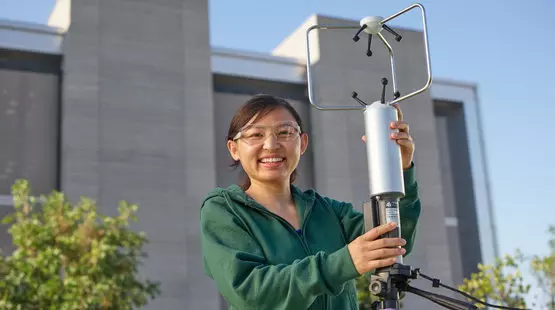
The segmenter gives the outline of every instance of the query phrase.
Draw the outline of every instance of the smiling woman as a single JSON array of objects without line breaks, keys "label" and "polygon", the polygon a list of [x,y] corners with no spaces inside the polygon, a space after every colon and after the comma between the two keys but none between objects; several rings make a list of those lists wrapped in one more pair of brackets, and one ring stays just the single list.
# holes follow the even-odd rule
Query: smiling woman
[{"label": "smiling woman", "polygon": [[363,215],[350,204],[325,197],[312,190],[302,191],[293,185],[300,157],[305,153],[309,140],[298,113],[286,100],[268,95],[257,95],[248,100],[236,113],[229,126],[227,146],[235,166],[241,166],[245,174],[245,181],[239,185],[215,189],[208,194],[201,207],[201,236],[204,270],[216,283],[220,292],[232,309],[358,309],[355,280],[360,275],[394,263],[396,255],[408,255],[414,243],[415,228],[420,212],[420,204],[412,159],[413,146],[406,121],[390,124],[392,130],[399,129],[399,133],[391,134],[391,139],[396,140],[405,156],[404,175],[406,194],[400,201],[401,231],[406,240],[398,238],[378,238],[396,226],[381,226],[364,233]]},{"label": "smiling woman", "polygon": [[[301,118],[291,105],[283,99],[265,95],[259,95],[253,97],[241,108],[237,112],[231,121],[228,133],[228,148],[234,161],[233,167],[241,165],[246,173],[244,182],[240,185],[244,190],[251,189],[251,182],[263,181],[269,181],[273,179],[275,184],[285,184],[282,179],[289,177],[291,184],[295,181],[296,173],[295,169],[301,156],[306,150],[308,138],[302,127]],[[244,143],[237,143],[241,139]]]}]

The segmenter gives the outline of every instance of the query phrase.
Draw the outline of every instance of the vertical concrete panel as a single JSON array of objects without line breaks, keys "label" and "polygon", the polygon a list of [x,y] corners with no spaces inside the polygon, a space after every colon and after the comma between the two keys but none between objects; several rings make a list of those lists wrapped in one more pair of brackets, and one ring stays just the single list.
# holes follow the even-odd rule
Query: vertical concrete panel
[{"label": "vertical concrete panel", "polygon": [[187,197],[190,202],[186,206],[189,211],[187,225],[195,229],[194,233],[187,233],[185,241],[187,256],[187,276],[188,282],[187,289],[184,293],[189,309],[217,309],[221,304],[213,282],[203,274],[200,243],[198,215],[201,201],[208,191],[216,185],[215,158],[215,132],[213,90],[211,66],[211,56],[208,15],[208,1],[204,0],[184,1],[182,24],[184,43],[184,64],[185,78],[184,82],[185,120],[185,161]]},{"label": "vertical concrete panel", "polygon": [[98,199],[102,212],[115,215],[118,201],[127,200],[140,205],[138,230],[146,231],[151,241],[148,247],[149,258],[142,271],[145,275],[162,282],[162,296],[150,305],[148,309],[217,309],[220,303],[214,285],[202,272],[198,220],[200,204],[205,194],[215,186],[214,151],[214,130],[207,1],[94,1],[73,1],[71,7],[71,24],[64,47],[64,76],[66,80],[63,95],[64,112],[63,151],[63,188],[72,198],[83,194]]},{"label": "vertical concrete panel", "polygon": [[100,199],[99,160],[100,147],[99,142],[99,51],[99,0],[90,1],[72,1],[70,13],[71,26],[65,37],[62,48],[63,56],[63,68],[62,100],[61,138],[62,142],[61,153],[61,182],[62,190],[73,200],[77,200],[81,195],[96,199]]}]

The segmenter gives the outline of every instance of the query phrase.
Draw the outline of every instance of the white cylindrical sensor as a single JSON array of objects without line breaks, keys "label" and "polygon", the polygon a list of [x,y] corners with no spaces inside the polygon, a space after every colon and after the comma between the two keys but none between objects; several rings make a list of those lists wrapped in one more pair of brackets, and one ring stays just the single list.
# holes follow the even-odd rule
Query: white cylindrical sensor
[{"label": "white cylindrical sensor", "polygon": [[391,122],[398,121],[397,109],[389,104],[384,104],[378,101],[366,107],[364,110],[366,145],[368,157],[368,167],[370,179],[369,189],[370,197],[379,196],[386,196],[394,198],[404,196],[405,194],[400,146],[395,141],[391,139],[391,134],[396,131],[392,130],[390,126]]}]

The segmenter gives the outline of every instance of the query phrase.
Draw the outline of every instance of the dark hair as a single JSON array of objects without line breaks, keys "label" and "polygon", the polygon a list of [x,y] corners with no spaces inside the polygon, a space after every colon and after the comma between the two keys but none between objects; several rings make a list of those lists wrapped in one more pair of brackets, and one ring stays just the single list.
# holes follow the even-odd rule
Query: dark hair
[{"label": "dark hair", "polygon": [[[242,107],[237,110],[230,123],[227,138],[228,141],[232,140],[241,129],[254,117],[257,117],[252,121],[255,122],[275,110],[280,108],[284,108],[288,110],[297,122],[303,134],[304,131],[302,121],[299,115],[286,99],[265,94],[256,94],[244,103]],[[244,191],[250,187],[250,179],[243,170],[243,180],[240,186]],[[293,183],[296,178],[296,168],[290,176],[290,182]],[[240,161],[234,161],[230,166],[235,168],[240,165]]]}]

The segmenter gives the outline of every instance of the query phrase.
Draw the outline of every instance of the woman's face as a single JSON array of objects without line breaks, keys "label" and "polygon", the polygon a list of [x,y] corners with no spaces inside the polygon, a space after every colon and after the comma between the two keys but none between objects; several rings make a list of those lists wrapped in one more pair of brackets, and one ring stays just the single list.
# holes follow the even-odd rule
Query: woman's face
[{"label": "woman's face", "polygon": [[290,175],[297,166],[301,155],[306,151],[308,141],[308,137],[305,133],[300,134],[297,122],[291,113],[286,108],[279,108],[253,123],[252,120],[240,131],[239,138],[233,141],[228,141],[228,148],[233,159],[239,160],[244,170],[251,180],[251,183],[289,183]]}]

